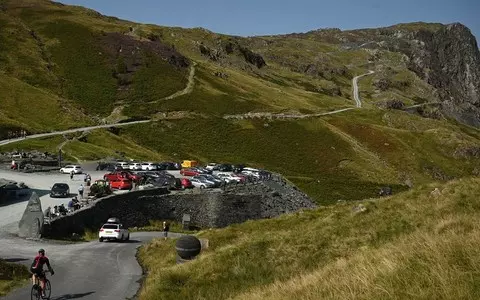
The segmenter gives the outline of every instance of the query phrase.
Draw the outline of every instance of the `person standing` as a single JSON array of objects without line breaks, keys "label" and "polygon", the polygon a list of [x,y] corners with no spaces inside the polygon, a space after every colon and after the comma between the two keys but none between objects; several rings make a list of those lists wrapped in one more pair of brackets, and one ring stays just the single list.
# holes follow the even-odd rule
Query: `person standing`
[{"label": "person standing", "polygon": [[70,179],[73,180],[74,174],[74,173],[73,169],[70,173]]},{"label": "person standing", "polygon": [[164,237],[166,241],[167,239],[168,233],[170,224],[168,222],[164,221],[163,223],[163,227]]},{"label": "person standing", "polygon": [[83,184],[81,184],[78,189],[78,191],[80,198],[84,199],[83,198],[84,188]]}]

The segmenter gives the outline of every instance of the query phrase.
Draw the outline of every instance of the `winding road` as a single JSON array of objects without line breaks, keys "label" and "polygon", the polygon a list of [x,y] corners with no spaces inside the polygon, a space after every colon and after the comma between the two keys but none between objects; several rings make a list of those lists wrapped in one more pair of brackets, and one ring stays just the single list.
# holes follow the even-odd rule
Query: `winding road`
[{"label": "winding road", "polygon": [[[51,260],[56,275],[50,277],[52,285],[52,300],[81,299],[109,299],[116,300],[130,298],[134,296],[140,287],[139,280],[142,276],[142,271],[136,259],[137,247],[164,233],[131,233],[131,241],[122,243],[108,242],[100,243],[96,241],[77,243],[68,243],[56,241],[41,240],[37,241],[18,238],[18,225],[24,211],[29,198],[26,197],[5,205],[0,205],[0,258],[13,262],[21,263],[29,266],[38,249],[43,248],[47,250],[47,255]],[[72,181],[68,175],[55,172],[42,174],[17,172],[0,169],[0,178],[6,178],[18,182],[23,182],[38,194],[41,200],[43,210],[47,207],[67,203],[71,198],[50,198],[48,189],[56,182],[64,182],[69,184],[71,192],[74,192],[83,181],[83,176],[75,176]],[[30,286],[25,286],[0,299],[19,300],[30,299]],[[95,170],[95,164],[86,164],[82,166],[95,178],[101,178],[105,172]],[[177,237],[181,234],[169,233],[169,237]]]},{"label": "winding road", "polygon": [[361,108],[362,107],[362,103],[359,94],[358,80],[363,77],[366,76],[370,75],[376,72],[372,71],[368,71],[370,72],[357,76],[355,76],[352,81],[353,91],[353,95],[356,105],[357,108]]},{"label": "winding road", "polygon": [[142,120],[140,121],[135,121],[122,123],[108,124],[77,128],[61,131],[57,131],[46,133],[37,134],[29,135],[24,138],[19,138],[4,140],[0,140],[0,146],[9,144],[13,143],[27,139],[32,139],[46,137],[66,134],[87,131],[97,129],[105,128],[118,127],[151,122],[151,120]]},{"label": "winding road", "polygon": [[[39,248],[44,248],[55,272],[55,276],[49,276],[52,288],[51,300],[81,299],[85,300],[112,299],[110,300],[130,299],[139,291],[142,274],[142,270],[136,259],[137,247],[163,234],[158,232],[131,233],[130,241],[121,243],[113,242],[104,242],[72,243],[68,244],[55,241],[32,241],[9,236],[1,238],[0,257],[8,261],[21,263],[29,266]],[[9,300],[23,300],[30,299],[31,284],[14,291],[2,299]],[[169,233],[169,237],[177,237],[181,234]]]},{"label": "winding road", "polygon": [[[237,115],[224,115],[223,119],[248,119],[259,118],[282,119],[301,119],[335,114],[355,109],[350,107],[323,113],[309,114],[294,114],[272,113],[267,112],[261,113],[249,113]],[[150,122],[153,120],[143,120],[141,121],[136,121],[121,123],[108,124],[86,127],[72,129],[47,133],[36,134],[27,136],[24,138],[19,138],[4,140],[0,140],[0,146],[21,141],[25,139],[32,139],[51,136],[60,135],[71,133],[82,132],[96,129],[126,126]],[[193,90],[194,84],[195,69],[196,63],[192,63],[187,86],[182,90],[166,98],[170,99],[184,95],[189,93]],[[356,76],[352,79],[353,93],[353,97],[356,104],[356,108],[362,108],[362,103],[359,94],[358,80],[363,77],[375,73],[374,71],[370,71],[367,73]]]}]

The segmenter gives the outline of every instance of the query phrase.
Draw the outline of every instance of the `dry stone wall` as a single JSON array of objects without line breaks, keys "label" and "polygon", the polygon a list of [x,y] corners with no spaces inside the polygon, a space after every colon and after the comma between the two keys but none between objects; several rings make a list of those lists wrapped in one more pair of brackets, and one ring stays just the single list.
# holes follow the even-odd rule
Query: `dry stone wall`
[{"label": "dry stone wall", "polygon": [[171,193],[165,189],[161,189],[138,191],[106,197],[97,201],[93,206],[79,211],[71,215],[54,220],[43,228],[43,237],[60,238],[70,237],[73,233],[82,234],[87,229],[96,231],[109,217],[118,217],[126,227],[140,227],[148,225],[150,220],[170,220],[180,222],[185,214],[190,215],[190,225],[202,228],[215,228],[222,227],[251,220],[276,217],[282,214],[294,212],[300,209],[308,209],[316,207],[311,199],[293,186],[286,184],[284,180],[276,181],[272,180],[255,184],[242,185],[224,190],[191,191]]}]

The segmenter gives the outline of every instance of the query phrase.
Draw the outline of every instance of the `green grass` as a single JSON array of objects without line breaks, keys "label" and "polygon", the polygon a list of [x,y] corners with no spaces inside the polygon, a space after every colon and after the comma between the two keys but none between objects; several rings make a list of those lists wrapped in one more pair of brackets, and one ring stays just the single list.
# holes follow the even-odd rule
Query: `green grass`
[{"label": "green grass", "polygon": [[[174,242],[158,240],[140,250],[140,261],[148,273],[140,294],[140,299],[263,299],[473,299],[480,295],[480,272],[478,243],[480,203],[476,196],[480,191],[479,178],[461,180],[442,185],[435,184],[425,186],[385,199],[362,201],[368,211],[361,213],[352,213],[352,204],[345,204],[287,215],[272,220],[252,221],[222,229],[200,232],[197,237],[209,240],[209,247],[194,262],[176,266]],[[432,197],[431,192],[436,187],[440,188],[440,195]]]},{"label": "green grass", "polygon": [[102,54],[103,50],[99,47],[98,42],[99,34],[87,27],[68,21],[59,21],[46,25],[41,32],[50,39],[55,39],[57,42],[49,47],[52,57],[58,68],[57,72],[66,79],[62,87],[62,93],[69,98],[74,100],[83,106],[88,112],[103,115],[108,115],[112,110],[116,95],[117,82],[112,75],[112,69],[109,65],[108,58]]},{"label": "green grass", "polygon": [[130,102],[140,103],[160,100],[165,97],[167,97],[185,88],[187,84],[186,70],[176,68],[161,59],[150,53],[144,53],[146,66],[142,68],[133,75],[133,86],[127,101]]},{"label": "green grass", "polygon": [[25,266],[18,264],[9,263],[1,259],[0,260],[0,296],[6,296],[9,292],[18,287],[24,284],[28,281],[30,274]]},{"label": "green grass", "polygon": [[4,75],[0,74],[0,88],[2,91],[2,100],[0,103],[0,118],[7,123],[21,127],[32,133],[39,132],[49,132],[55,130],[59,130],[91,125],[91,121],[77,108],[73,104],[46,91],[27,84],[17,79]]}]

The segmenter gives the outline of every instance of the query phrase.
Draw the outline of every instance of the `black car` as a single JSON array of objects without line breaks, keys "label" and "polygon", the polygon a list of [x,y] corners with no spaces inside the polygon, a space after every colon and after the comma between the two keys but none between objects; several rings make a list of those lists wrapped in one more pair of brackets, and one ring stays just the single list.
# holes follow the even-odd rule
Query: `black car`
[{"label": "black car", "polygon": [[233,166],[229,164],[222,164],[218,165],[218,171],[225,172],[232,172],[233,170]]},{"label": "black car", "polygon": [[180,164],[176,162],[162,162],[158,164],[159,168],[159,170],[181,170],[182,168],[181,164]]},{"label": "black car", "polygon": [[50,197],[69,197],[70,193],[70,189],[67,183],[55,183],[51,189],[50,193]]}]

